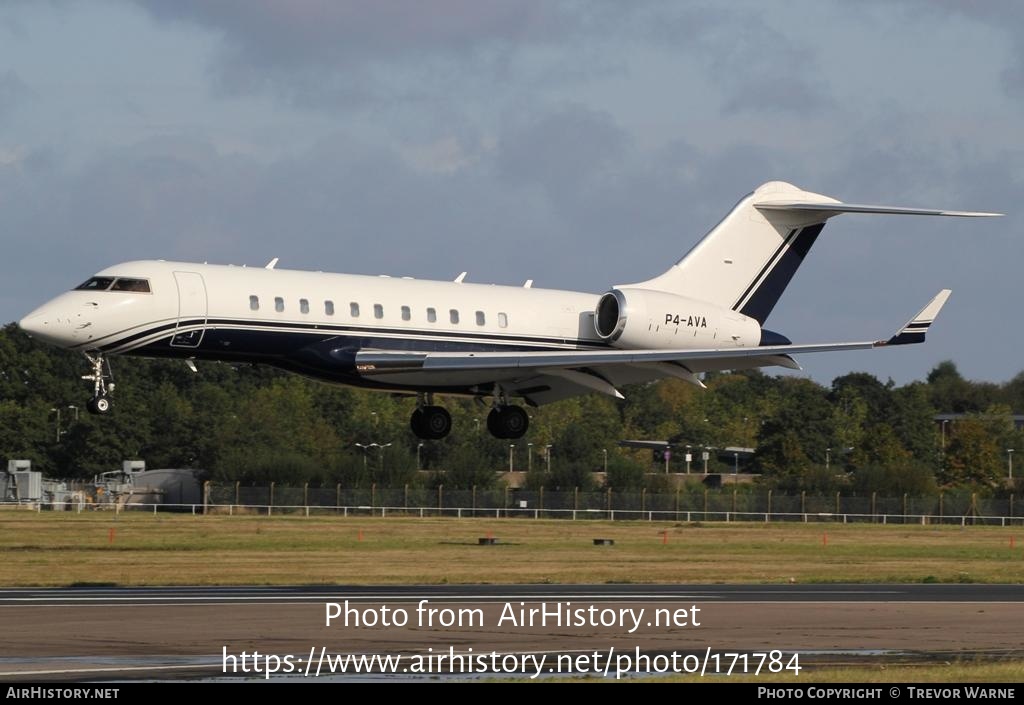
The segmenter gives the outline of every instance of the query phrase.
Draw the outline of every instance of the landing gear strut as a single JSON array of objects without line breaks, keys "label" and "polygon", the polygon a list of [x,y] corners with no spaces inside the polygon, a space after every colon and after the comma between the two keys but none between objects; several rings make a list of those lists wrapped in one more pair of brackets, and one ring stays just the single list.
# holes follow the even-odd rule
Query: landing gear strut
[{"label": "landing gear strut", "polygon": [[414,434],[419,438],[426,440],[438,440],[447,436],[451,429],[452,423],[450,415],[445,408],[432,404],[432,395],[429,395],[425,404],[422,396],[410,420],[410,426]]},{"label": "landing gear strut", "polygon": [[83,375],[82,379],[94,382],[94,395],[87,403],[87,409],[90,413],[102,415],[107,413],[111,407],[111,402],[108,395],[114,391],[115,385],[112,380],[112,373],[109,362],[100,352],[94,356],[87,353],[83,353],[92,367],[92,373],[88,375]]}]

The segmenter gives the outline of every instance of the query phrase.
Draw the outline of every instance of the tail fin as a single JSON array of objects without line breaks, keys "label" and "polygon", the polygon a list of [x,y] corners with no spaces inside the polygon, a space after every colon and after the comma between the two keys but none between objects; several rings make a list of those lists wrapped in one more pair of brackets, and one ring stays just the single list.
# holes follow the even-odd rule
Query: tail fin
[{"label": "tail fin", "polygon": [[775,181],[763,184],[740,201],[731,212],[676,264],[658,277],[628,286],[662,291],[708,301],[752,317],[763,325],[822,230],[827,219],[842,213],[872,213],[961,216],[991,216],[1000,214],[847,204],[823,195],[805,191],[785,182]]}]

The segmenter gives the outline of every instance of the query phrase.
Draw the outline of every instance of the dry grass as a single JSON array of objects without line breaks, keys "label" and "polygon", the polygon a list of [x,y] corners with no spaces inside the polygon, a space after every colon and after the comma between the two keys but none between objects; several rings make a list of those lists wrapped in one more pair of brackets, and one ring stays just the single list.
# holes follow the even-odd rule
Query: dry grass
[{"label": "dry grass", "polygon": [[[92,512],[77,514],[0,511],[0,586],[32,586],[106,583],[124,585],[291,584],[586,583],[973,582],[1024,583],[1024,532],[1021,528],[750,523],[687,525],[669,523],[504,519],[432,519],[388,517],[214,516]],[[477,538],[491,535],[499,539],[496,546],[477,546]],[[615,546],[593,546],[593,538],[614,538]]]}]

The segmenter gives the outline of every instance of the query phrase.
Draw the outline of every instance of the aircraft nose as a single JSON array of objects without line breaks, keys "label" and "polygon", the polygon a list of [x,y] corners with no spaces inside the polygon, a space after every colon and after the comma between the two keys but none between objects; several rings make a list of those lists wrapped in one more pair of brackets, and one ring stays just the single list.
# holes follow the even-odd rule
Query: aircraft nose
[{"label": "aircraft nose", "polygon": [[73,341],[73,334],[70,320],[59,318],[53,311],[48,311],[43,307],[28,314],[18,322],[18,326],[26,333],[31,336],[56,345],[65,345]]},{"label": "aircraft nose", "polygon": [[47,316],[33,311],[18,322],[18,327],[30,335],[39,335],[45,333],[48,325]]}]

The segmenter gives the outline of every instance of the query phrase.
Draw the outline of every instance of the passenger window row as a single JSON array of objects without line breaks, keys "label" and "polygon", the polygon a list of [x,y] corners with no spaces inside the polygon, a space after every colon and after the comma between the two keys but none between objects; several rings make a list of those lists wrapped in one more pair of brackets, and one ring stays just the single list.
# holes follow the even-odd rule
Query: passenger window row
[{"label": "passenger window row", "polygon": [[[401,321],[412,321],[412,310],[410,306],[402,305],[400,309]],[[349,314],[351,318],[360,318],[360,304],[354,301],[349,303]],[[324,314],[328,316],[335,316],[335,303],[330,300],[324,300]],[[258,295],[249,295],[249,308],[253,311],[260,311],[260,301]],[[300,314],[310,314],[310,304],[308,299],[302,298],[298,300]],[[430,323],[437,323],[437,310],[432,307],[426,307],[426,320]],[[460,315],[458,309],[449,309],[448,318],[451,324],[460,324]],[[384,318],[384,308],[382,304],[373,304],[373,315],[375,319],[380,320]],[[500,328],[508,328],[508,317],[506,313],[500,311],[497,315],[497,323]],[[486,326],[486,312],[478,310],[475,314],[475,322],[477,326]],[[274,297],[274,310],[278,312],[285,312],[285,302],[283,297]]]}]

